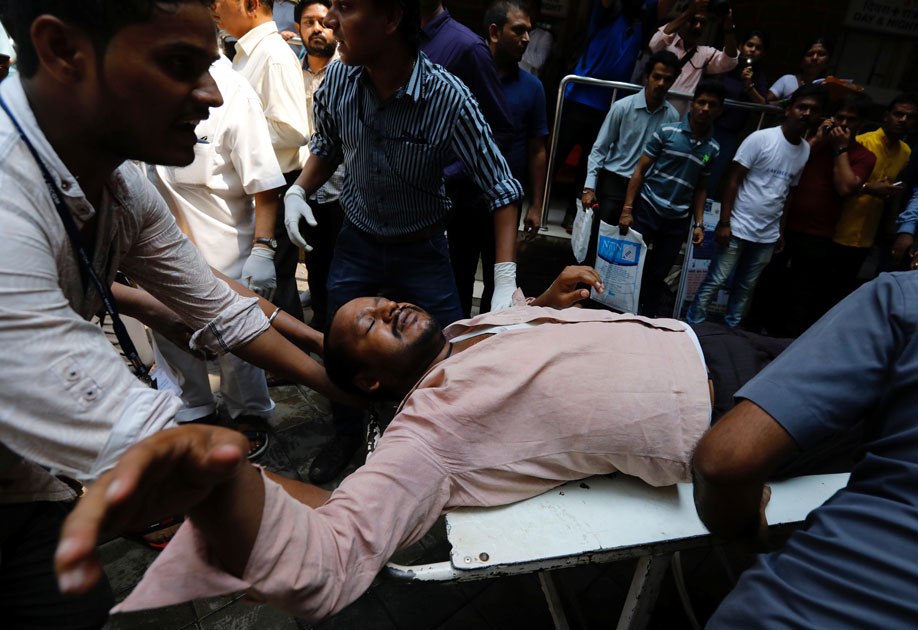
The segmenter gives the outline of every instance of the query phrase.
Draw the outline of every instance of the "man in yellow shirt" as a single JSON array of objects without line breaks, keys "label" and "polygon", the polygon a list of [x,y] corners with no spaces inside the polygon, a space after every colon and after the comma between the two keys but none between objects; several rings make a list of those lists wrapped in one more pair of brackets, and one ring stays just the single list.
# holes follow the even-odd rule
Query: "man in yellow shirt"
[{"label": "man in yellow shirt", "polygon": [[899,94],[888,106],[881,127],[875,131],[857,135],[856,140],[876,155],[876,164],[871,174],[858,192],[846,201],[834,237],[833,254],[838,301],[854,289],[854,282],[874,241],[887,203],[903,190],[903,184],[896,179],[908,162],[911,149],[902,139],[918,122],[918,94]]}]

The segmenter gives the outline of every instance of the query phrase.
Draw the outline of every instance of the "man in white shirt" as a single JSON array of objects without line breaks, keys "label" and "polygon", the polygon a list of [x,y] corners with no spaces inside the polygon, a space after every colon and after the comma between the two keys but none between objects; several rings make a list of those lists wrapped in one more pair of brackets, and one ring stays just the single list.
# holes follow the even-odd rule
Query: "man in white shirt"
[{"label": "man in white shirt", "polygon": [[[273,150],[268,129],[258,97],[245,79],[233,69],[228,59],[221,56],[209,70],[225,102],[196,127],[195,160],[186,167],[162,166],[149,167],[148,174],[168,205],[180,228],[197,247],[211,267],[263,295],[270,295],[275,287],[274,250],[270,247],[278,202],[277,191],[285,182]],[[267,444],[266,433],[249,429],[245,425],[258,425],[273,413],[274,404],[270,398],[263,370],[227,353],[219,358],[222,396],[232,419],[239,423],[252,443],[251,456],[261,453]],[[175,416],[178,422],[200,420],[215,413],[215,404],[205,363],[159,333],[154,333],[158,369],[155,377],[161,390],[171,386],[180,393],[184,406]]]},{"label": "man in white shirt", "polygon": [[715,234],[715,254],[708,271],[685,318],[693,324],[706,320],[708,307],[717,293],[726,283],[735,268],[736,273],[724,320],[731,327],[738,326],[761,273],[770,260],[773,253],[782,249],[783,212],[791,187],[796,186],[809,155],[809,145],[801,136],[821,112],[825,96],[820,86],[806,86],[796,92],[788,103],[784,121],[779,126],[755,132],[745,139],[734,157],[731,173],[724,191],[720,217]]},{"label": "man in white shirt", "polygon": [[[214,26],[205,0],[128,2],[105,0],[90,3],[0,1],[0,17],[17,44],[19,73],[0,84],[0,96],[8,112],[0,111],[0,186],[5,200],[0,208],[4,252],[0,262],[0,437],[0,601],[5,627],[97,628],[103,624],[112,595],[103,588],[93,600],[62,599],[50,567],[59,525],[76,493],[54,474],[89,482],[107,469],[128,446],[173,424],[182,402],[170,392],[152,390],[132,375],[99,326],[90,321],[103,304],[96,286],[75,251],[61,218],[71,218],[103,288],[111,284],[117,271],[122,270],[178,314],[180,324],[193,330],[193,348],[219,354],[231,351],[254,363],[335,396],[322,368],[268,324],[273,307],[255,297],[243,298],[218,279],[189,240],[182,235],[162,198],[131,160],[180,165],[193,161],[197,124],[223,102],[208,69],[217,56]],[[280,314],[273,326],[296,320]],[[319,339],[301,346],[315,351]]]},{"label": "man in white shirt", "polygon": [[[246,78],[260,98],[277,158],[288,185],[292,183],[305,163],[308,156],[307,143],[311,134],[303,93],[305,88],[299,62],[279,32],[272,18],[273,0],[216,0],[212,5],[212,14],[221,28],[237,39],[233,68]],[[273,301],[292,315],[303,321],[303,313],[294,278],[300,250],[290,244],[282,220],[278,220],[275,227],[277,284]],[[283,219],[283,200],[277,209]],[[281,199],[286,188],[279,190]]]}]

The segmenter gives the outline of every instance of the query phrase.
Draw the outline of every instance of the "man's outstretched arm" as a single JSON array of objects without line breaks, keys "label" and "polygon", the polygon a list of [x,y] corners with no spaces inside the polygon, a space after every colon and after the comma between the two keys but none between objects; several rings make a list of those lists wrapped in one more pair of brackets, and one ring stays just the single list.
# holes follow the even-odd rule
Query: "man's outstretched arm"
[{"label": "man's outstretched arm", "polygon": [[767,526],[764,515],[765,481],[772,470],[798,450],[796,443],[780,424],[755,403],[745,400],[740,403],[712,427],[701,439],[693,457],[694,498],[699,517],[712,533],[727,540],[750,539],[760,535]]}]

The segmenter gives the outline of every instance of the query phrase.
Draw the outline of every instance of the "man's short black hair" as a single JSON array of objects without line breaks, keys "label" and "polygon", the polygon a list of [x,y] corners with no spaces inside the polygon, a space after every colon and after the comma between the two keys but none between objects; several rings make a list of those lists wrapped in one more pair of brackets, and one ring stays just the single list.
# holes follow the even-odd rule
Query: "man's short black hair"
[{"label": "man's short black hair", "polygon": [[680,69],[679,60],[673,52],[666,50],[662,50],[652,54],[644,66],[644,75],[649,77],[652,72],[655,65],[660,64],[674,69],[678,76]]},{"label": "man's short black hair", "polygon": [[403,15],[398,29],[403,39],[412,51],[419,51],[421,30],[420,7],[419,0],[373,0],[376,7],[382,10],[390,10],[396,8],[401,8]]},{"label": "man's short black hair", "polygon": [[294,9],[294,20],[296,24],[300,24],[303,11],[308,7],[314,4],[320,4],[329,9],[331,8],[331,4],[330,0],[299,0]]},{"label": "man's short black hair", "polygon": [[531,12],[529,5],[522,0],[496,0],[488,6],[483,19],[483,30],[486,40],[489,33],[490,24],[495,24],[501,31],[508,20],[508,14],[511,9],[517,9],[529,16]]},{"label": "man's short black hair", "polygon": [[854,111],[859,118],[866,119],[869,115],[874,104],[872,100],[867,94],[862,93],[858,93],[847,96],[837,103],[833,110],[833,115],[838,112],[844,110],[849,110]]},{"label": "man's short black hair", "polygon": [[891,111],[897,104],[906,104],[918,107],[918,93],[912,92],[904,92],[897,95],[888,105],[886,111]]},{"label": "man's short black hair", "polygon": [[39,60],[31,38],[31,26],[40,15],[51,15],[80,29],[88,35],[98,53],[103,52],[114,35],[126,25],[148,21],[155,9],[168,10],[182,4],[194,3],[209,6],[212,0],[0,0],[0,21],[16,44],[18,70],[26,78],[32,77],[39,68]]},{"label": "man's short black hair", "polygon": [[336,310],[329,319],[329,324],[323,339],[323,361],[326,372],[330,380],[343,390],[354,393],[362,393],[356,385],[355,380],[357,374],[366,367],[355,354],[351,352],[336,333],[333,324],[338,311]]},{"label": "man's short black hair", "polygon": [[796,101],[802,98],[814,98],[820,101],[824,108],[828,96],[827,91],[823,85],[819,84],[808,84],[799,88],[793,93],[788,98],[786,105],[788,107],[792,106]]},{"label": "man's short black hair", "polygon": [[702,94],[706,94],[714,96],[723,104],[726,97],[726,90],[724,85],[721,81],[714,79],[704,79],[698,83],[694,92],[693,101],[698,99]]}]

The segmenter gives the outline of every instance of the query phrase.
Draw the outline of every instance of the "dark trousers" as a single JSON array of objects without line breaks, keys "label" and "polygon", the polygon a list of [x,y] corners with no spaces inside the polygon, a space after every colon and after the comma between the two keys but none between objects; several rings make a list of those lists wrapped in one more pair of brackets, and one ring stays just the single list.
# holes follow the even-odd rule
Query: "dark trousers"
[{"label": "dark trousers", "polygon": [[495,261],[495,239],[493,215],[486,205],[478,187],[470,178],[462,177],[449,182],[445,188],[452,205],[452,212],[447,231],[450,259],[464,318],[470,317],[473,298],[474,283],[479,259],[481,259],[484,288],[481,299],[480,312],[489,312],[494,287],[493,272]]},{"label": "dark trousers", "polygon": [[[785,248],[790,260],[788,271],[789,286],[785,328],[789,336],[796,337],[800,335],[830,309],[833,303],[827,276],[833,266],[831,257],[832,241],[829,237],[821,237],[790,231],[785,231]],[[857,266],[858,270],[863,260]]]},{"label": "dark trousers", "polygon": [[661,298],[668,289],[664,281],[666,275],[672,267],[682,245],[687,240],[690,217],[671,219],[663,218],[648,204],[638,196],[633,205],[632,211],[634,218],[632,226],[641,234],[645,243],[654,246],[648,252],[644,263],[640,299],[640,313],[652,317],[657,316]]},{"label": "dark trousers", "polygon": [[556,146],[556,154],[555,171],[551,174],[552,178],[575,145],[581,145],[581,154],[575,170],[574,188],[563,192],[567,198],[572,199],[580,195],[586,175],[588,157],[608,110],[600,110],[565,98],[563,107],[558,136],[554,141]]},{"label": "dark trousers", "polygon": [[274,296],[273,303],[301,321],[305,321],[295,277],[296,269],[299,260],[299,248],[290,242],[284,223],[284,195],[299,175],[300,171],[284,173],[286,185],[279,190],[279,196],[274,238],[278,241],[274,260],[277,282],[277,286]]},{"label": "dark trousers", "polygon": [[606,170],[601,170],[597,179],[596,194],[600,208],[594,210],[594,216],[585,264],[595,265],[596,257],[600,220],[611,225],[617,225],[621,214],[629,179]]},{"label": "dark trousers", "polygon": [[832,300],[832,306],[842,300],[858,286],[857,276],[870,251],[869,247],[862,248],[846,246],[833,242],[830,253],[834,269],[834,282]]},{"label": "dark trousers", "polygon": [[99,584],[89,593],[78,596],[64,596],[59,592],[53,568],[53,557],[59,538],[60,528],[69,511],[69,505],[62,502],[34,502],[0,505],[0,614],[3,618],[1,626],[10,630],[85,630],[101,628],[108,618],[108,612],[115,602],[107,578],[103,575]]},{"label": "dark trousers", "polygon": [[336,201],[328,203],[310,203],[318,225],[313,227],[302,221],[300,227],[302,233],[306,241],[314,249],[304,253],[305,265],[307,270],[312,303],[313,316],[309,324],[314,329],[324,332],[327,326],[328,304],[328,295],[327,282],[333,257],[336,240],[343,223],[343,212],[339,203]]}]

